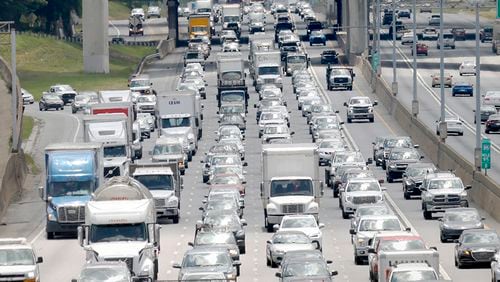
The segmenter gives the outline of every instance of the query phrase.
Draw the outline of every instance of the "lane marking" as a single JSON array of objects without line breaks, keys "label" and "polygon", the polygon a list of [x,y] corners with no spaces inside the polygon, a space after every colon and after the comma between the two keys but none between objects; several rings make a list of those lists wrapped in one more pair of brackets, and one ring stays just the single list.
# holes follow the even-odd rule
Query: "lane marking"
[{"label": "lane marking", "polygon": [[112,21],[109,21],[109,24],[115,29],[117,33],[117,37],[120,37],[121,34],[120,31],[116,26],[116,25],[113,24]]}]

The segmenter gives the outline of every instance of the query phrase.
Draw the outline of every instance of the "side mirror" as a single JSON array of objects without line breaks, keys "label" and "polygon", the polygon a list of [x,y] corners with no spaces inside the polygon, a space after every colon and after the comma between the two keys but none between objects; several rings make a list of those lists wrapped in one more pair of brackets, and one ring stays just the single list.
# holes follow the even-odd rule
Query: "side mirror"
[{"label": "side mirror", "polygon": [[411,232],[411,227],[408,227],[404,229],[406,230],[404,231]]},{"label": "side mirror", "polygon": [[443,222],[443,218],[438,218],[438,221]]},{"label": "side mirror", "polygon": [[318,229],[322,229],[326,226],[325,225],[324,223],[319,223],[318,227],[320,228]]},{"label": "side mirror", "polygon": [[249,163],[245,162],[244,161],[243,166],[248,166],[248,164]]},{"label": "side mirror", "polygon": [[376,99],[373,103],[373,107],[374,106],[378,105],[378,101]]},{"label": "side mirror", "polygon": [[279,224],[275,224],[274,226],[273,224],[273,229],[274,231],[278,231],[280,227],[280,225]]},{"label": "side mirror", "polygon": [[188,246],[194,247],[194,243],[192,242],[188,242]]},{"label": "side mirror", "polygon": [[345,101],[343,105],[346,107],[348,107],[347,101],[346,103]]},{"label": "side mirror", "polygon": [[254,104],[254,108],[257,108],[257,104]]},{"label": "side mirror", "polygon": [[473,187],[470,185],[466,185],[464,189],[467,190],[471,189]]},{"label": "side mirror", "polygon": [[381,184],[383,184],[385,182],[384,179],[380,179],[377,181]]},{"label": "side mirror", "polygon": [[373,163],[373,159],[372,158],[368,158],[367,163],[366,161],[367,166],[368,164],[372,164]]},{"label": "side mirror", "polygon": [[203,207],[199,207],[199,208],[200,211],[204,211],[204,208]]},{"label": "side mirror", "polygon": [[245,219],[241,219],[240,222],[242,226],[247,226],[247,221]]},{"label": "side mirror", "polygon": [[356,233],[356,231],[355,230],[351,228],[349,232],[350,232],[351,235],[355,235]]},{"label": "side mirror", "polygon": [[43,263],[43,257],[37,257],[37,261],[36,262],[37,264],[42,263]]},{"label": "side mirror", "polygon": [[289,133],[291,134],[289,135],[294,135],[296,133],[293,131]]},{"label": "side mirror", "polygon": [[327,265],[328,264],[332,264],[334,262],[331,260],[326,260]]},{"label": "side mirror", "polygon": [[428,190],[424,187],[420,187],[420,189],[419,187],[420,191],[426,191]]},{"label": "side mirror", "polygon": [[420,156],[420,159],[424,159],[424,156]]},{"label": "side mirror", "polygon": [[387,191],[387,188],[385,187],[381,187],[381,191]]},{"label": "side mirror", "polygon": [[331,274],[331,276],[337,276],[338,275],[338,271],[332,271]]},{"label": "side mirror", "polygon": [[281,278],[282,276],[280,272],[276,272],[275,275],[276,277]]},{"label": "side mirror", "polygon": [[460,240],[456,239],[452,241],[455,243],[459,243],[459,241]]},{"label": "side mirror", "polygon": [[266,243],[268,244],[272,244],[272,241],[271,240],[267,240]]},{"label": "side mirror", "polygon": [[174,263],[172,266],[173,268],[177,268],[180,269],[181,267],[182,266],[178,263]]}]

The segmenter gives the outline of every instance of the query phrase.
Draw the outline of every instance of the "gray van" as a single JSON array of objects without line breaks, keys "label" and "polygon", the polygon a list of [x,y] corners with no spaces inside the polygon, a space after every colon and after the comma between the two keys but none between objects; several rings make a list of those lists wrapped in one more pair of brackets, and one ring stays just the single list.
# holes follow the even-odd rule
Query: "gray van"
[{"label": "gray van", "polygon": [[[448,48],[455,49],[455,39],[454,35],[450,32],[444,32],[443,35],[443,46],[444,48]],[[437,43],[437,48],[440,49],[440,42],[439,37]]]}]

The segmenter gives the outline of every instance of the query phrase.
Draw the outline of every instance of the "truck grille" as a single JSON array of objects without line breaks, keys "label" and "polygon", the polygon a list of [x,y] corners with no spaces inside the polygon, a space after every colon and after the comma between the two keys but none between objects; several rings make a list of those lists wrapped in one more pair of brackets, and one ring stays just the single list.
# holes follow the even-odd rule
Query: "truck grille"
[{"label": "truck grille", "polygon": [[368,113],[368,107],[353,107],[353,113]]},{"label": "truck grille", "polygon": [[348,78],[342,77],[335,77],[334,79],[334,83],[348,83]]},{"label": "truck grille", "polygon": [[478,251],[476,252],[472,252],[472,257],[477,261],[491,261],[491,260],[495,254],[495,252],[491,251]]},{"label": "truck grille", "polygon": [[105,261],[112,261],[116,262],[118,261],[125,262],[128,268],[132,273],[133,269],[133,258],[131,257],[127,257],[123,258],[106,258]]},{"label": "truck grille", "polygon": [[272,79],[264,79],[264,84],[272,84],[276,81],[275,80],[271,78]]},{"label": "truck grille", "polygon": [[304,211],[304,205],[298,204],[293,204],[289,205],[283,205],[282,208],[282,212],[285,213],[293,213],[291,214],[298,213],[303,213]]},{"label": "truck grille", "polygon": [[74,99],[76,95],[74,94],[62,94],[62,99],[65,100],[74,100]]},{"label": "truck grille", "polygon": [[0,281],[21,282],[23,282],[25,277],[25,275],[21,273],[22,274],[0,274]]},{"label": "truck grille", "polygon": [[354,205],[355,204],[367,204],[376,203],[378,197],[376,196],[361,196],[359,197],[353,197],[352,201]]},{"label": "truck grille", "polygon": [[143,110],[150,111],[154,110],[154,106],[150,105],[144,105],[140,106],[140,109]]},{"label": "truck grille", "polygon": [[85,218],[85,206],[63,206],[58,208],[58,219],[59,223],[73,223],[84,222]]},{"label": "truck grille", "polygon": [[104,170],[104,175],[106,178],[110,178],[115,176],[119,176],[121,175],[119,167],[113,166],[115,167],[105,167]]},{"label": "truck grille", "polygon": [[460,201],[460,196],[455,194],[451,194],[447,195],[437,195],[433,198],[433,202],[436,203],[442,203],[458,204]]},{"label": "truck grille", "polygon": [[166,206],[165,201],[166,203],[165,199],[159,199],[155,198],[154,200],[156,208],[157,207],[162,207]]}]

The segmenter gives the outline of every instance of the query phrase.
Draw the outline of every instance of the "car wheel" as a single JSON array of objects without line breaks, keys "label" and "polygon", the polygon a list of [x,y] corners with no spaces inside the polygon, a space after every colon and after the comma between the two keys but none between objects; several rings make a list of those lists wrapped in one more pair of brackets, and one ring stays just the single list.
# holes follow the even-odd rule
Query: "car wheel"
[{"label": "car wheel", "polygon": [[355,265],[361,265],[363,262],[362,258],[359,258],[361,257],[355,255],[354,257],[354,261]]},{"label": "car wheel", "polygon": [[349,214],[347,213],[343,210],[342,211],[342,218],[345,219],[349,219]]},{"label": "car wheel", "polygon": [[181,175],[185,175],[185,169],[184,169],[180,171]]},{"label": "car wheel", "polygon": [[387,174],[386,177],[387,182],[389,183],[393,183],[393,180],[391,176],[390,178],[390,174]]},{"label": "car wheel", "polygon": [[369,121],[371,123],[375,122],[374,121],[374,118],[370,118]]},{"label": "car wheel", "polygon": [[267,266],[271,266],[271,262],[270,258],[266,255],[266,264]]},{"label": "car wheel", "polygon": [[486,129],[485,128],[485,133],[488,134],[490,133],[490,130]]},{"label": "car wheel", "polygon": [[178,224],[179,222],[179,215],[177,215],[172,218],[174,219],[172,219],[174,224]]},{"label": "car wheel", "polygon": [[240,246],[239,248],[240,254],[245,254],[246,252],[246,247],[244,246]]},{"label": "car wheel", "polygon": [[411,198],[410,194],[405,190],[404,193],[404,197],[406,200],[410,200]]},{"label": "car wheel", "polygon": [[455,97],[455,93],[452,93],[452,97]]},{"label": "car wheel", "polygon": [[347,118],[347,123],[352,123],[352,119],[351,118]]},{"label": "car wheel", "polygon": [[425,207],[423,213],[424,219],[428,220],[432,219],[432,212],[427,211],[427,210]]},{"label": "car wheel", "polygon": [[440,235],[440,240],[442,243],[446,243],[447,242],[447,238],[444,237],[442,231]]},{"label": "car wheel", "polygon": [[47,232],[46,235],[47,239],[50,240],[51,240],[55,238],[55,232]]}]

